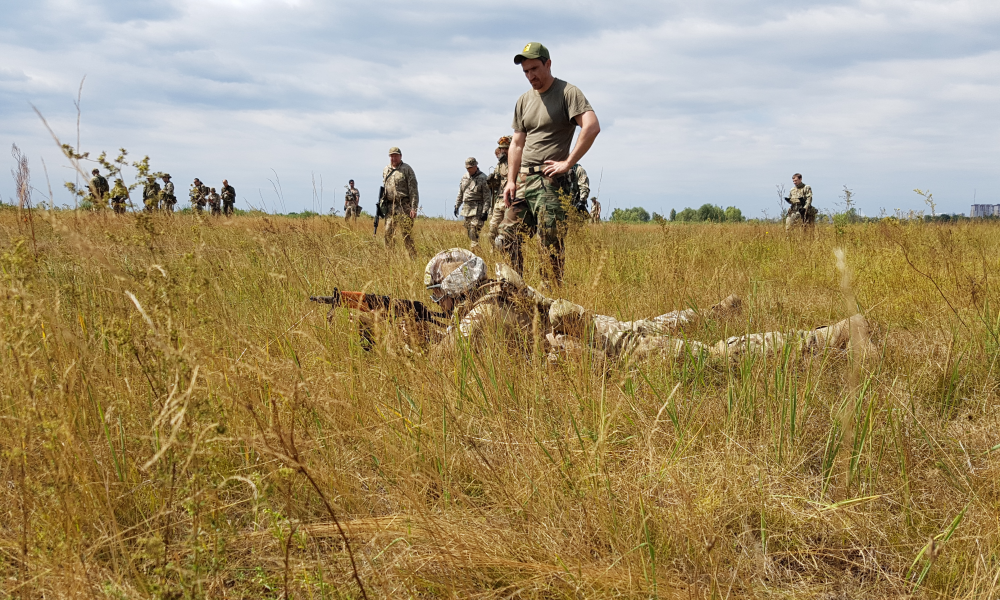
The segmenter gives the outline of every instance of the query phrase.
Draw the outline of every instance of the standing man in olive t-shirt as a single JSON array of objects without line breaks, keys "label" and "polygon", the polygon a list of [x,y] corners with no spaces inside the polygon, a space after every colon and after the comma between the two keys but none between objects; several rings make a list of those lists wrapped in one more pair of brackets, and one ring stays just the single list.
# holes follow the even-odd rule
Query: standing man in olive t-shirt
[{"label": "standing man in olive t-shirt", "polygon": [[[565,260],[564,238],[567,206],[571,200],[570,170],[589,150],[600,131],[600,126],[596,115],[583,93],[576,87],[552,76],[549,51],[541,43],[531,42],[513,59],[520,65],[532,88],[520,96],[516,104],[513,123],[514,134],[509,153],[509,175],[503,194],[507,209],[495,243],[506,255],[517,272],[523,274],[522,242],[537,230],[541,243],[548,250],[551,266],[551,279],[546,272],[545,279],[558,284],[562,282]],[[572,140],[577,126],[581,127],[580,135],[571,151]]]}]

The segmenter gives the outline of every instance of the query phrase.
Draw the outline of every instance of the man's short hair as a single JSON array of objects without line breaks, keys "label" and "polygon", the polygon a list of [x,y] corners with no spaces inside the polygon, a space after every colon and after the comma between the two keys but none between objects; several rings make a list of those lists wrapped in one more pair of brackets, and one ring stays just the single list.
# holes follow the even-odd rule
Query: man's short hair
[{"label": "man's short hair", "polygon": [[350,182],[348,183],[354,183],[356,182],[352,179],[348,181]]},{"label": "man's short hair", "polygon": [[793,178],[797,178],[802,179],[802,175],[799,173],[795,173],[793,176]]},{"label": "man's short hair", "polygon": [[99,173],[99,169],[96,168],[92,170],[92,174],[94,175],[98,175]]}]

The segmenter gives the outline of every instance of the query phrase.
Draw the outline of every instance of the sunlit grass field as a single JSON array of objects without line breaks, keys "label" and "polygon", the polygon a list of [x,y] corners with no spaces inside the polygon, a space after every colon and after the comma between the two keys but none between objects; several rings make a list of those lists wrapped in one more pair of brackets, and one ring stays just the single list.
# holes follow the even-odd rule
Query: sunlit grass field
[{"label": "sunlit grass field", "polygon": [[[702,323],[685,334],[704,343],[748,332],[813,328],[862,311],[873,327],[875,351],[864,357],[835,353],[804,357],[794,348],[766,357],[602,362],[587,354],[550,361],[541,342],[513,347],[499,339],[443,356],[402,346],[387,327],[370,350],[361,344],[348,312],[307,301],[340,287],[428,301],[422,282],[424,265],[436,251],[468,244],[457,222],[420,219],[415,228],[419,260],[372,239],[370,219],[348,228],[340,218],[147,216],[35,211],[31,217],[7,207],[0,217],[0,596],[29,598],[595,598],[995,598],[1000,592],[1000,418],[997,379],[1000,350],[1000,230],[991,224],[931,225],[887,221],[787,236],[779,224],[584,226],[570,232],[566,285],[554,293],[606,315],[627,319],[708,306],[734,292],[745,300],[741,317]],[[532,244],[525,271],[528,284],[538,285],[538,255]],[[847,269],[838,269],[834,250],[845,254]]]}]

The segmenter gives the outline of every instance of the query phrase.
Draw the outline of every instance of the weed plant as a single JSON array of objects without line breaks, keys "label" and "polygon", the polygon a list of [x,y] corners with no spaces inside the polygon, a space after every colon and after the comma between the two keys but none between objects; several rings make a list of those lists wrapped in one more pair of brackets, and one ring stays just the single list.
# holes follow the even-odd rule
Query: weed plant
[{"label": "weed plant", "polygon": [[[35,212],[30,232],[22,210],[0,210],[0,590],[12,598],[395,598],[408,597],[543,598],[858,598],[862,597],[995,598],[1000,591],[1000,415],[997,408],[997,363],[1000,356],[1000,233],[992,224],[849,224],[786,237],[781,224],[610,225],[580,227],[571,232],[564,298],[625,320],[711,304],[733,292],[745,298],[745,311],[738,320],[705,321],[686,335],[707,342],[747,332],[812,328],[862,311],[873,325],[876,351],[865,359],[851,353],[804,356],[795,349],[719,363],[703,357],[605,364],[586,354],[548,361],[537,339],[515,350],[498,337],[443,358],[406,351],[386,329],[373,347],[362,346],[348,312],[307,302],[338,287],[424,300],[423,266],[436,251],[468,243],[457,223],[422,219],[416,225],[418,261],[371,238],[370,220],[349,228],[340,217],[285,217]],[[539,256],[531,249],[525,262],[528,282],[537,285]]]}]

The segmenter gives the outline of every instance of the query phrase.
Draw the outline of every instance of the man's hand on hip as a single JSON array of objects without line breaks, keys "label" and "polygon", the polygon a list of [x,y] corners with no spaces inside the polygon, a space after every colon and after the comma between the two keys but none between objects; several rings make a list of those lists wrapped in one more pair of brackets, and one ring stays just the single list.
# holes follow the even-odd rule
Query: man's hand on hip
[{"label": "man's hand on hip", "polygon": [[409,212],[409,215],[411,219],[415,219],[417,215],[417,211],[415,209],[411,209]]},{"label": "man's hand on hip", "polygon": [[573,165],[566,161],[553,161],[545,161],[543,168],[543,174],[549,178],[569,172]]}]

